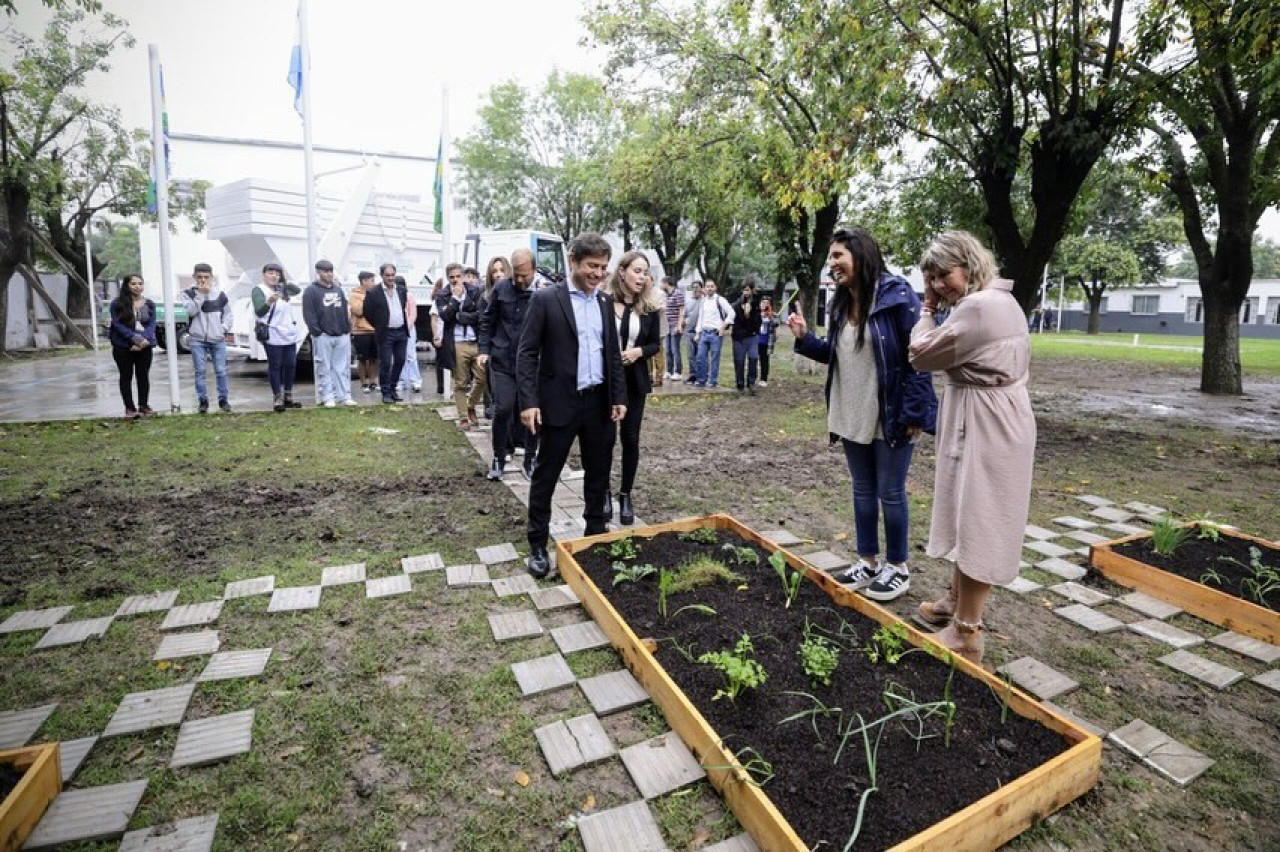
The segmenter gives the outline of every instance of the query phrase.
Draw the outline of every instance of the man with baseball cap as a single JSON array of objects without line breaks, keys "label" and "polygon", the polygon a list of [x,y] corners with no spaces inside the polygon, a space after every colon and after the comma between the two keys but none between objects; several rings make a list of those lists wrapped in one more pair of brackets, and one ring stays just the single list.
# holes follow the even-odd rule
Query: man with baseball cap
[{"label": "man with baseball cap", "polygon": [[303,317],[312,341],[313,364],[318,395],[322,404],[330,409],[340,403],[347,406],[356,405],[350,394],[350,334],[351,328],[347,299],[341,287],[335,280],[333,264],[326,259],[315,263],[316,277],[303,294]]}]

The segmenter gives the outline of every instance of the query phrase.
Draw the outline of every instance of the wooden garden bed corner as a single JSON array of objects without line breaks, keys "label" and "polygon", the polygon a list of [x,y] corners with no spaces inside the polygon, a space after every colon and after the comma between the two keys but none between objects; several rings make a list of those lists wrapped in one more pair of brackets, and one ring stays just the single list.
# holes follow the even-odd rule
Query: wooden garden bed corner
[{"label": "wooden garden bed corner", "polygon": [[11,766],[22,773],[22,778],[0,805],[0,852],[17,852],[61,790],[60,751],[57,742],[0,751],[0,763]]}]

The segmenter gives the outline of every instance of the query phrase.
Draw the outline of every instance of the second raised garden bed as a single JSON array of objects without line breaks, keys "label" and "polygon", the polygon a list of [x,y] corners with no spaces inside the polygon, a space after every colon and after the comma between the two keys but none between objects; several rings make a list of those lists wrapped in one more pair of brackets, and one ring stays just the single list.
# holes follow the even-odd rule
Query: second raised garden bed
[{"label": "second raised garden bed", "polygon": [[20,848],[61,789],[61,780],[58,743],[50,743],[9,750],[0,750],[0,852],[9,852]]},{"label": "second raised garden bed", "polygon": [[[1274,543],[1218,526],[1192,522],[1182,526],[1189,534],[1169,556],[1155,552],[1152,533],[1134,535],[1090,547],[1090,566],[1111,581],[1171,603],[1200,618],[1246,636],[1280,646],[1280,614],[1275,608],[1280,601],[1280,587],[1267,582],[1268,572],[1280,571],[1280,550]],[[1254,563],[1254,550],[1258,556],[1259,569]]]},{"label": "second raised garden bed", "polygon": [[[763,850],[844,849],[856,832],[856,849],[992,850],[1090,789],[1098,778],[1102,742],[979,667],[947,655],[891,613],[849,591],[728,516],[718,515],[558,544],[558,569],[702,765],[734,814]],[[706,578],[720,572],[704,560],[714,560],[733,574],[682,590],[673,576]],[[824,655],[815,644],[837,655],[829,685],[813,674]],[[736,681],[756,681],[730,698]],[[703,559],[702,574],[690,573],[690,561]],[[810,666],[800,654],[808,635]]]}]

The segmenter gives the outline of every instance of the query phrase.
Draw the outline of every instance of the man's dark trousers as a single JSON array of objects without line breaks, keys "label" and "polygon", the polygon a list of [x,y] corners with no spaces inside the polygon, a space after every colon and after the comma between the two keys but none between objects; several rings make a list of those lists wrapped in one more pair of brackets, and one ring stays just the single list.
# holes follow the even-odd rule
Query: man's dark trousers
[{"label": "man's dark trousers", "polygon": [[393,397],[406,359],[406,346],[408,339],[407,329],[402,326],[397,328],[389,328],[378,337],[379,383],[384,400]]},{"label": "man's dark trousers", "polygon": [[571,404],[569,423],[549,429],[540,429],[540,445],[530,491],[528,531],[528,540],[531,546],[547,546],[553,494],[575,438],[578,442],[584,470],[584,517],[588,530],[595,532],[605,529],[603,511],[616,432],[616,428],[610,417],[611,408],[605,386],[600,385],[581,393]]},{"label": "man's dark trousers", "polygon": [[489,390],[494,404],[494,416],[491,427],[491,436],[494,458],[500,458],[514,445],[524,447],[527,459],[538,452],[538,440],[536,435],[530,435],[524,428],[519,418],[517,398],[517,385],[515,375],[494,368],[494,363],[491,359],[488,363]]}]

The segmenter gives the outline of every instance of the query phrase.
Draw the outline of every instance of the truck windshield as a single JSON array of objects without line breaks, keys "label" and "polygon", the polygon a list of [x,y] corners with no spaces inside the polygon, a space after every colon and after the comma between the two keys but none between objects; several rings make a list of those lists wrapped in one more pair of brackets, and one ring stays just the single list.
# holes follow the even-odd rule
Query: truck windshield
[{"label": "truck windshield", "polygon": [[554,273],[558,280],[564,280],[566,273],[563,246],[562,241],[538,237],[536,241],[536,267]]}]

